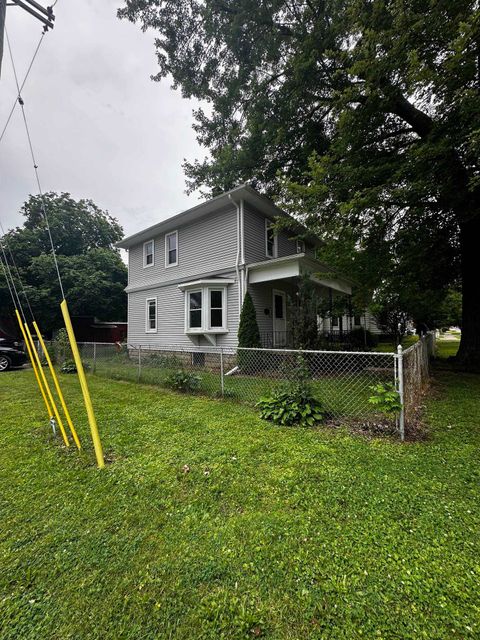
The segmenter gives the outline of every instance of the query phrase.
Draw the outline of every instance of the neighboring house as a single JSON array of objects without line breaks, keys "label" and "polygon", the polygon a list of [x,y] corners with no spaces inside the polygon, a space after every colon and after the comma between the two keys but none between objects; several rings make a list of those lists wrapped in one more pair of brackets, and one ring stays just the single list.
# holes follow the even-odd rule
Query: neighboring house
[{"label": "neighboring house", "polygon": [[[338,295],[351,295],[351,282],[345,278],[336,276],[331,269],[315,259],[316,249],[321,244],[318,238],[305,235],[299,241],[288,231],[275,232],[272,225],[276,217],[289,217],[268,199],[249,186],[241,186],[137,233],[119,242],[118,246],[128,250],[129,281],[126,290],[128,294],[128,342],[133,345],[166,346],[216,346],[236,348],[240,314],[245,293],[249,290],[255,306],[259,328],[264,346],[282,347],[288,343],[289,322],[287,297],[295,295],[296,282],[301,274],[308,273],[323,295],[333,300]],[[354,318],[336,319],[345,331],[352,328]],[[324,321],[323,331],[335,330],[335,318]]]}]

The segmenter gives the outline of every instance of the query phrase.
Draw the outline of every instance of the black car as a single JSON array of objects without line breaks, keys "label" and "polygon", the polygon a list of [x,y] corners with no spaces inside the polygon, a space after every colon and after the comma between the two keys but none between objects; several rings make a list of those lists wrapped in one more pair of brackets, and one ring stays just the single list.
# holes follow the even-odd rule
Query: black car
[{"label": "black car", "polygon": [[21,366],[27,362],[27,356],[21,347],[20,343],[19,343],[13,339],[7,338],[0,338],[0,373],[9,369],[12,367],[17,367]]}]

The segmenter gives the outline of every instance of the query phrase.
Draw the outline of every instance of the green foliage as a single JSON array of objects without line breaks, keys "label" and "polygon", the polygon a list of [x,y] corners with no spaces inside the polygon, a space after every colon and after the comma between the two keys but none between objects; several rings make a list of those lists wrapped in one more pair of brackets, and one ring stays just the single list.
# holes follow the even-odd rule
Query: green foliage
[{"label": "green foliage", "polygon": [[326,308],[326,301],[318,294],[318,289],[312,281],[309,273],[304,273],[298,280],[295,295],[289,299],[289,314],[293,345],[297,349],[314,349],[318,348],[318,316],[323,315]]},{"label": "green foliage", "polygon": [[[65,292],[68,298],[70,315],[92,315],[104,320],[123,320],[126,316],[126,296],[124,289],[127,283],[127,269],[114,245],[123,235],[122,229],[116,220],[88,200],[75,201],[69,194],[46,193],[45,197],[47,211],[54,241]],[[40,327],[45,333],[63,326],[59,304],[61,297],[55,266],[52,258],[50,243],[43,219],[38,196],[31,196],[21,209],[25,219],[23,226],[8,232],[5,238],[19,268],[21,278]],[[12,313],[10,297],[5,287],[0,287],[0,315],[8,315]]]},{"label": "green foliage", "polygon": [[73,356],[72,355],[68,334],[65,328],[60,328],[57,332],[54,339],[52,340],[51,349],[51,356],[55,363],[65,362],[67,360],[71,360]]},{"label": "green foliage", "polygon": [[148,353],[142,354],[141,358],[142,362],[142,365],[168,369],[177,368],[181,367],[181,360],[176,355],[172,355],[155,352]]},{"label": "green foliage", "polygon": [[185,392],[194,392],[199,388],[201,380],[200,376],[184,370],[179,370],[168,375],[165,380],[166,385],[178,391]]},{"label": "green foliage", "polygon": [[261,347],[261,340],[256,315],[256,311],[250,294],[247,292],[244,299],[241,313],[238,331],[238,346],[241,347],[256,348]]},{"label": "green foliage", "polygon": [[270,395],[260,398],[256,405],[260,411],[260,417],[280,425],[290,426],[295,425],[306,427],[312,427],[323,420],[324,414],[321,403],[313,396],[311,388],[307,381],[309,375],[308,368],[300,356],[293,368],[289,371],[290,381],[283,383],[279,388],[274,390]]},{"label": "green foliage", "polygon": [[[76,374],[77,372],[77,368],[74,360],[69,359],[64,362],[60,369],[62,373],[67,374]],[[89,363],[82,361],[83,368],[85,372],[89,371],[91,367]]]},{"label": "green foliage", "polygon": [[400,400],[400,396],[393,383],[381,383],[370,386],[369,389],[374,393],[369,397],[368,402],[382,413],[387,415],[398,414],[401,410],[402,406]]}]

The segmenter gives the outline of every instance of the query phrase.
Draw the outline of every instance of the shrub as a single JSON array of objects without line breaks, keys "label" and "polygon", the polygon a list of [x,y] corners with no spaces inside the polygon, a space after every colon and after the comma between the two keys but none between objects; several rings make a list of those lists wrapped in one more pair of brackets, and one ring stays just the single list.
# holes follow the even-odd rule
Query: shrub
[{"label": "shrub", "polygon": [[378,340],[377,336],[373,334],[367,329],[358,327],[353,329],[352,329],[348,335],[350,344],[361,349],[366,347],[369,348],[375,348],[378,344]]},{"label": "shrub", "polygon": [[368,387],[373,393],[373,395],[369,397],[368,402],[377,408],[382,413],[388,415],[397,414],[401,411],[402,407],[399,394],[393,383],[379,383],[379,384]]},{"label": "shrub", "polygon": [[297,382],[287,384],[275,391],[268,397],[262,397],[256,405],[260,410],[260,417],[278,424],[286,426],[298,425],[299,426],[313,426],[324,419],[323,409],[320,402],[313,397],[308,386]]},{"label": "shrub", "polygon": [[172,355],[155,352],[151,352],[141,356],[142,358],[142,362],[147,366],[154,366],[160,368],[177,368],[181,366],[181,361],[176,355]]},{"label": "shrub", "polygon": [[[69,374],[73,374],[77,373],[77,368],[75,363],[74,360],[66,360],[63,364],[61,368],[61,372],[64,373]],[[82,362],[84,370],[86,371],[90,370],[90,366],[87,362]]]},{"label": "shrub", "polygon": [[[261,343],[260,334],[257,321],[255,308],[250,294],[247,292],[244,299],[240,319],[238,333],[238,346],[245,348],[261,348]],[[238,365],[243,373],[255,372],[258,368],[259,363],[258,358],[258,352],[238,350]]]},{"label": "shrub", "polygon": [[185,392],[191,392],[197,390],[202,379],[197,375],[183,370],[180,370],[167,376],[165,381],[166,385],[178,391]]}]

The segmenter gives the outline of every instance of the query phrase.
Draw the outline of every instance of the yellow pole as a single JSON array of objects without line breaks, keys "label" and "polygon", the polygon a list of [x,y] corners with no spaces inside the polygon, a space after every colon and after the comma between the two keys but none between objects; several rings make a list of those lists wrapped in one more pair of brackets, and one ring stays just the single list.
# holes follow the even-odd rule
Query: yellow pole
[{"label": "yellow pole", "polygon": [[48,364],[57,393],[61,403],[64,414],[77,447],[80,451],[81,447],[81,444],[75,429],[69,412],[54,368],[50,357],[37,323],[33,320],[33,325]]},{"label": "yellow pole", "polygon": [[37,382],[43,399],[47,410],[49,420],[52,418],[53,414],[41,382],[39,374],[37,368],[26,333],[25,332],[20,315],[17,309],[15,309],[15,312],[27,350]]},{"label": "yellow pole", "polygon": [[40,358],[35,347],[31,333],[27,323],[24,323],[25,330],[30,342],[31,349],[34,354],[37,366],[39,372],[50,403],[53,409],[53,414],[59,426],[65,444],[68,448],[70,445],[67,435],[57,408],[47,380],[41,364]]},{"label": "yellow pole", "polygon": [[61,304],[61,308],[73,355],[77,370],[86,409],[96,456],[97,463],[99,468],[103,468],[105,465],[103,451],[97,424],[84,370],[70,317],[66,300],[64,299]]}]

